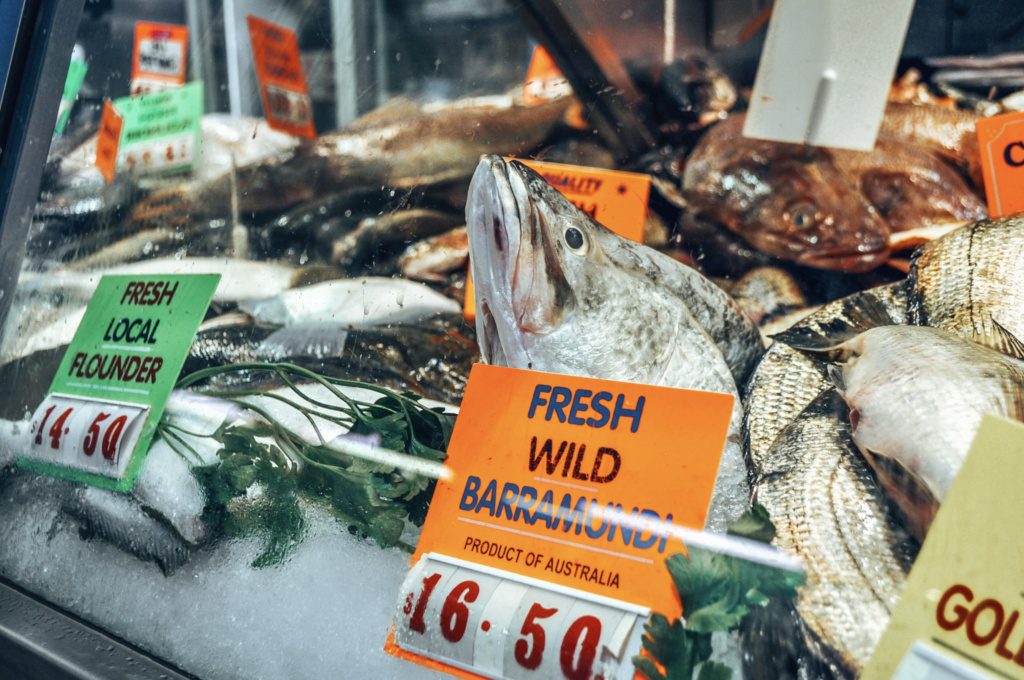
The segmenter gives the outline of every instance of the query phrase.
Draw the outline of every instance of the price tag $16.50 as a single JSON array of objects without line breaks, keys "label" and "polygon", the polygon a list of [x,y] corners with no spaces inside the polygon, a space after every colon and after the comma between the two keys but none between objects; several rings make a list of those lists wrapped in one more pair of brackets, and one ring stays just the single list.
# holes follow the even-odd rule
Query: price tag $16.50
[{"label": "price tag $16.50", "polygon": [[27,457],[40,462],[57,464],[117,479],[122,476],[140,435],[148,407],[111,401],[85,399],[56,393],[47,396],[33,414]]},{"label": "price tag $16.50", "polygon": [[485,676],[501,678],[566,678],[580,680],[633,676],[630,659],[639,643],[639,608],[625,603],[616,603],[565,588],[553,588],[530,579],[435,554],[425,555],[406,578],[395,622],[395,640],[399,647]]}]

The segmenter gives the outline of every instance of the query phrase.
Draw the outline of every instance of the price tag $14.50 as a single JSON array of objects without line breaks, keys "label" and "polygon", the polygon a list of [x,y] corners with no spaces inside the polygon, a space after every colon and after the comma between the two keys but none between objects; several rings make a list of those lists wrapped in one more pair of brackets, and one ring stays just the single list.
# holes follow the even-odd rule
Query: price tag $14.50
[{"label": "price tag $14.50", "polygon": [[547,585],[535,580],[435,554],[425,555],[406,578],[395,622],[395,640],[400,648],[482,675],[499,678],[567,678],[574,680],[629,678],[634,674],[630,660],[639,645],[638,617],[646,612],[632,605],[613,602],[578,591]]},{"label": "price tag $14.50", "polygon": [[46,463],[57,464],[113,478],[121,477],[139,438],[148,408],[143,406],[110,401],[86,399],[56,393],[48,395],[36,410],[32,419],[27,458]]}]

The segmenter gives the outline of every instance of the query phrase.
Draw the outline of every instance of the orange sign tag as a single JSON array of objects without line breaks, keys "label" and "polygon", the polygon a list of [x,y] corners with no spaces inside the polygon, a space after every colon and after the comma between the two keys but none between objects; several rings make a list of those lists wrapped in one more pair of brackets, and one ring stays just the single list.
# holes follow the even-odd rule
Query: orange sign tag
[{"label": "orange sign tag", "polygon": [[302,65],[296,35],[292,30],[249,14],[247,18],[257,74],[266,118],[270,127],[302,137],[312,138],[316,136],[312,113],[312,106]]},{"label": "orange sign tag", "polygon": [[[605,227],[624,237],[637,242],[643,242],[651,180],[649,174],[635,173],[523,159],[517,159],[541,175],[575,205]],[[467,277],[464,304],[464,316],[469,320],[475,319],[475,291],[471,277]]]},{"label": "orange sign tag", "polygon": [[[479,365],[473,367],[449,447],[447,463],[454,476],[437,484],[398,609],[390,652],[417,659],[424,656],[492,677],[527,677],[540,667],[543,678],[561,675],[586,678],[610,668],[594,666],[595,659],[624,652],[627,639],[642,628],[638,619],[651,610],[678,617],[682,607],[663,560],[684,547],[669,525],[703,528],[730,419],[733,398],[728,395]],[[630,663],[628,654],[615,663]]]},{"label": "orange sign tag", "polygon": [[541,46],[536,46],[533,51],[524,84],[523,94],[525,103],[529,105],[547,102],[571,94],[572,90],[567,80],[557,66],[546,49]]},{"label": "orange sign tag", "polygon": [[145,22],[137,22],[135,26],[135,36],[130,91],[132,95],[156,92],[170,87],[183,85],[186,79],[188,28],[180,25]]},{"label": "orange sign tag", "polygon": [[976,126],[989,215],[994,218],[1024,210],[1024,112],[1017,112],[978,120]]},{"label": "orange sign tag", "polygon": [[123,122],[123,118],[118,114],[111,101],[107,100],[104,104],[101,117],[97,142],[97,153],[95,163],[103,176],[106,183],[109,184],[113,181],[116,171],[117,160]]}]

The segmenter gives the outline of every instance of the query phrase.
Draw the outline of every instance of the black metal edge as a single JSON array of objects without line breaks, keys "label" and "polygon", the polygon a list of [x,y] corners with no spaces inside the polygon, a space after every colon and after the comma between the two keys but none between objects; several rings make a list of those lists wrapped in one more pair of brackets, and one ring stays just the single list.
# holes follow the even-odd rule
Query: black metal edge
[{"label": "black metal edge", "polygon": [[194,676],[189,675],[155,658],[127,642],[109,635],[75,616],[53,606],[5,579],[0,578],[0,675],[28,680],[59,678],[92,679],[107,678],[131,678],[139,680],[194,680]]},{"label": "black metal edge", "polygon": [[27,40],[24,60],[19,66],[17,89],[10,126],[4,139],[0,165],[0,329],[6,320],[22,265],[32,212],[38,197],[42,175],[55,126],[57,112],[85,0],[27,0],[24,18],[19,32],[18,41]]},{"label": "black metal edge", "polygon": [[[644,110],[644,105],[628,78],[621,63],[602,64],[566,17],[567,10],[579,14],[568,0],[521,0],[518,6],[522,18],[531,34],[544,46],[583,102],[589,117],[612,152],[621,159],[639,156],[654,147],[656,142],[645,120],[650,118]],[[616,59],[614,54],[602,55],[605,61]],[[614,70],[619,78],[612,78],[608,70]]]},{"label": "black metal edge", "polygon": [[[10,37],[9,52],[6,54],[0,53],[0,59],[8,59],[6,78],[0,85],[0,142],[6,138],[13,114],[13,102],[16,96],[21,71],[23,66],[28,39],[23,27],[30,24],[33,18],[30,13],[36,8],[25,0],[11,0],[7,4],[0,3],[0,20],[6,25],[0,26],[0,32]],[[4,45],[0,43],[0,52],[4,51]],[[6,145],[0,147],[0,155],[2,155],[2,150]],[[5,39],[0,35],[0,41]]]}]

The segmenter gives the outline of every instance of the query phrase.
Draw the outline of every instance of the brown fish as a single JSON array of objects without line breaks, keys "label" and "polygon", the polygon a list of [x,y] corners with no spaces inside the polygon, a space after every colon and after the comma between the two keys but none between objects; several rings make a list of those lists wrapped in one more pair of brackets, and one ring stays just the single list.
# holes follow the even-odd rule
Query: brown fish
[{"label": "brown fish", "polygon": [[929,150],[952,162],[965,171],[977,187],[983,187],[975,126],[979,116],[973,112],[940,106],[888,103],[878,134],[878,139],[900,141]]},{"label": "brown fish", "polygon": [[830,150],[837,168],[853,177],[867,201],[874,206],[893,232],[899,232],[944,224],[973,222],[987,217],[986,205],[954,168],[930,150],[895,140],[879,139],[872,151],[866,152],[835,149]]},{"label": "brown fish", "polygon": [[807,266],[857,272],[872,269],[887,260],[889,228],[872,205],[867,202],[851,179],[835,167],[830,152],[825,149],[745,138],[742,134],[744,116],[732,116],[711,129],[701,140],[687,162],[683,177],[683,188],[687,200],[698,212],[721,223],[764,253]]}]

